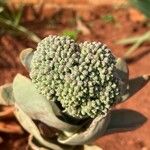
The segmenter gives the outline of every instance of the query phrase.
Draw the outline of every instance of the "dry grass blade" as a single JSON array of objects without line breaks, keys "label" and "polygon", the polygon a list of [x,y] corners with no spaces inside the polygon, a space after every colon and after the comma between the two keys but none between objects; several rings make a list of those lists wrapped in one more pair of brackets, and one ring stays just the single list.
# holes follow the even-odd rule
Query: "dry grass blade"
[{"label": "dry grass blade", "polygon": [[14,108],[12,107],[2,107],[2,111],[0,111],[0,119],[5,118],[10,118],[14,116],[13,112]]},{"label": "dry grass blade", "polygon": [[145,42],[149,42],[150,40],[150,31],[147,32],[140,36],[132,37],[124,39],[118,41],[117,44],[128,45],[128,44],[132,44],[132,45],[125,54],[124,57],[126,59],[130,58],[131,54],[140,46]]},{"label": "dry grass blade", "polygon": [[77,30],[81,31],[83,35],[87,35],[91,34],[91,33],[90,29],[86,26],[82,20],[78,18],[77,21]]}]

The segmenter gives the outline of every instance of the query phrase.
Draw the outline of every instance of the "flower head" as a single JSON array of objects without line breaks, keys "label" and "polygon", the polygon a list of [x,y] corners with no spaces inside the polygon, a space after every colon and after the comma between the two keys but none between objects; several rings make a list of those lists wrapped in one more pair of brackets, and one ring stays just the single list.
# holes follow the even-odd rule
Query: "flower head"
[{"label": "flower head", "polygon": [[71,116],[78,118],[82,118],[89,117],[94,118],[98,115],[102,115],[106,114],[112,105],[118,101],[119,89],[118,79],[115,75],[115,69],[116,59],[106,45],[99,42],[86,42],[78,44],[73,40],[68,37],[62,36],[49,36],[44,39],[38,44],[37,49],[34,53],[31,63],[31,69],[30,76],[33,82],[36,86],[40,93],[44,95],[48,100],[61,104],[62,110]]}]

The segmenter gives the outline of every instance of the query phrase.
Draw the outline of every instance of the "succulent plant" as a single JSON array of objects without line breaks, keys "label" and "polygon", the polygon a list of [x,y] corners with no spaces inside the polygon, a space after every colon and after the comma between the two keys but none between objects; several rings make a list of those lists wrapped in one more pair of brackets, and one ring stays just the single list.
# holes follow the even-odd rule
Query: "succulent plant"
[{"label": "succulent plant", "polygon": [[116,131],[124,131],[133,129],[143,124],[147,119],[139,113],[134,111],[125,109],[121,110],[115,110],[113,109],[115,105],[126,100],[142,88],[149,81],[150,75],[144,75],[129,80],[128,68],[125,61],[121,58],[117,58],[112,54],[110,49],[106,45],[99,42],[86,42],[78,44],[71,38],[63,36],[49,36],[42,40],[38,45],[35,51],[31,48],[23,50],[20,55],[20,59],[22,63],[27,69],[29,71],[30,79],[20,74],[17,74],[12,83],[4,85],[0,87],[0,103],[4,105],[12,105],[16,108],[14,113],[20,123],[31,135],[29,138],[29,144],[32,149],[37,150],[41,149],[64,150],[82,149],[89,150],[99,150],[100,148],[95,146],[87,145],[98,138],[106,134],[112,133]]}]

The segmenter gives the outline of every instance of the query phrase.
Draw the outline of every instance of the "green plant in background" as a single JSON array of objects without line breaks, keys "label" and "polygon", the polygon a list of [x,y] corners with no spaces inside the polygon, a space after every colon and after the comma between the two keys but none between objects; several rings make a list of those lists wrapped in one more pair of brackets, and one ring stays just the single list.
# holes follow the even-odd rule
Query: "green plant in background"
[{"label": "green plant in background", "polygon": [[[130,49],[129,47],[129,49],[125,54],[124,58],[127,59],[128,59],[133,52],[141,45],[145,42],[150,41],[150,31],[148,31],[142,35],[138,36],[131,37],[124,39],[120,40],[116,43],[125,45],[130,44],[132,45]],[[133,6],[140,10],[149,20],[150,16],[150,0],[129,0],[129,1],[131,4]]]},{"label": "green plant in background", "polygon": [[149,12],[150,8],[150,0],[143,0],[145,1],[139,0],[129,0],[130,3],[135,7],[140,10],[143,14],[149,18],[150,18],[150,10]]},{"label": "green plant in background", "polygon": [[104,22],[107,23],[112,23],[116,22],[116,21],[115,17],[111,14],[105,14],[107,15],[102,15],[100,19]]},{"label": "green plant in background", "polygon": [[91,42],[77,43],[69,37],[63,36],[49,36],[42,40],[38,45],[36,51],[30,48],[23,51],[20,55],[21,62],[27,69],[29,71],[30,79],[20,74],[16,75],[12,83],[4,85],[0,87],[0,103],[4,105],[13,105],[15,108],[15,115],[24,129],[30,133],[29,142],[29,146],[34,150],[44,149],[45,150],[74,150],[78,149],[85,150],[100,150],[99,146],[87,145],[103,135],[120,131],[125,131],[137,128],[145,122],[146,118],[138,112],[126,109],[118,110],[111,109],[117,104],[123,102],[140,90],[150,79],[150,75],[145,75],[131,79],[129,79],[128,67],[122,58],[117,58],[112,54],[110,50],[106,45],[99,42]]},{"label": "green plant in background", "polygon": [[20,24],[23,10],[24,6],[22,5],[17,9],[11,9],[7,4],[7,0],[2,1],[2,0],[0,2],[0,21],[1,33],[7,32],[12,33],[15,35],[21,34],[21,35],[25,36],[35,42],[39,42],[40,40],[40,38],[34,33],[29,30],[25,27]]},{"label": "green plant in background", "polygon": [[79,32],[80,31],[74,30],[65,29],[62,33],[63,36],[68,36],[73,39],[76,40],[77,40]]}]

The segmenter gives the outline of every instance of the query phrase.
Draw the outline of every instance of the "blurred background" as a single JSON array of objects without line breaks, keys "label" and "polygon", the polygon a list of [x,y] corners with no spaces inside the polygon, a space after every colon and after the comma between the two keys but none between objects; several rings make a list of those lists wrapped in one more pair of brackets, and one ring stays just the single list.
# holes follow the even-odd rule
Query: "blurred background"
[{"label": "blurred background", "polygon": [[[79,42],[87,40],[92,41],[100,41],[107,44],[109,48],[111,48],[114,54],[118,57],[123,57],[127,62],[129,66],[130,76],[131,78],[142,74],[150,74],[150,0],[21,0],[0,0],[0,85],[11,82],[17,73],[21,73],[28,76],[28,73],[19,61],[19,53],[24,49],[29,47],[36,48],[38,42],[45,37],[51,34],[63,35],[67,35]],[[140,128],[134,131],[114,134],[105,136],[97,140],[95,143],[101,146],[105,150],[150,150],[150,83],[128,101],[117,106],[117,108],[129,108],[138,111],[147,117],[148,121]],[[0,150],[25,150],[27,142],[28,135],[21,127],[16,120],[12,112],[14,108],[10,107],[4,107],[0,106]]]}]

